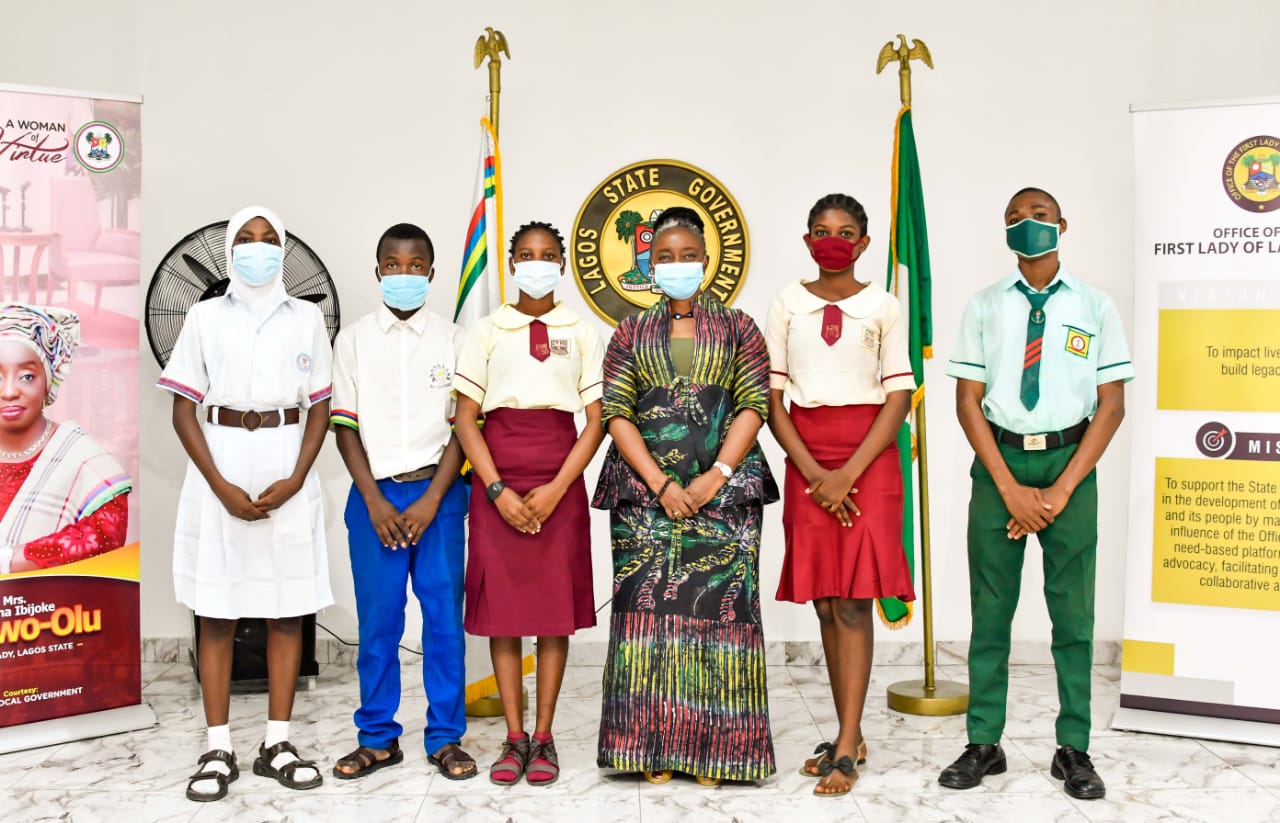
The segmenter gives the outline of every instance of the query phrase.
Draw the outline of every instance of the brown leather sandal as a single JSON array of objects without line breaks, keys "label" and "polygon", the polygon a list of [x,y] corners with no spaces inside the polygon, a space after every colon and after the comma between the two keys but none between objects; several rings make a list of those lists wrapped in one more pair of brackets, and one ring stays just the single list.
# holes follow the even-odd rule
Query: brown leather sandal
[{"label": "brown leather sandal", "polygon": [[[373,772],[386,767],[396,765],[403,761],[404,757],[398,743],[398,739],[393,739],[383,751],[388,755],[384,758],[378,759],[378,750],[374,750],[364,746],[360,746],[352,752],[336,761],[332,771],[333,775],[338,779],[347,780],[363,777]],[[341,766],[354,767],[354,770],[347,771],[341,770]]]},{"label": "brown leather sandal", "polygon": [[[218,749],[207,751],[198,760],[199,770],[188,778],[188,786],[186,790],[186,797],[190,800],[198,802],[210,802],[220,800],[226,796],[229,783],[238,779],[239,773],[234,753]],[[196,792],[192,788],[194,784],[204,780],[216,780],[218,787],[217,791],[213,793]],[[224,774],[216,769],[205,768],[208,763],[215,760],[226,764],[229,768],[229,774]]]},{"label": "brown leather sandal", "polygon": [[560,773],[558,758],[553,738],[542,742],[533,739],[529,760],[525,773],[525,781],[532,786],[548,786],[556,782]]},{"label": "brown leather sandal", "polygon": [[[314,761],[301,759],[295,747],[287,741],[283,741],[268,748],[260,744],[259,754],[253,764],[254,775],[273,778],[284,787],[296,790],[307,790],[321,786],[323,781]],[[277,769],[270,765],[275,757],[287,751],[297,759],[289,762]],[[295,778],[296,771],[302,768],[311,768],[317,771],[316,777],[301,781]]]},{"label": "brown leather sandal", "polygon": [[[437,767],[443,776],[451,780],[463,780],[473,778],[478,772],[475,760],[461,748],[458,743],[448,743],[436,752],[428,756],[428,761]],[[453,771],[455,767],[462,767],[462,771],[457,773]]]},{"label": "brown leather sandal", "polygon": [[515,743],[509,739],[505,740],[499,757],[490,767],[490,781],[495,784],[507,786],[516,784],[524,774],[530,755],[530,741],[527,736]]}]

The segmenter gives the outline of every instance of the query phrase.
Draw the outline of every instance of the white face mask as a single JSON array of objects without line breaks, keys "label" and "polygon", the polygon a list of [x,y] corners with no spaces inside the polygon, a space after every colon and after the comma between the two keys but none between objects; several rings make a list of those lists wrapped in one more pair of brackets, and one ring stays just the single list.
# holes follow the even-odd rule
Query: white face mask
[{"label": "white face mask", "polygon": [[538,260],[516,262],[514,266],[514,276],[516,283],[520,290],[531,298],[538,299],[552,293],[555,289],[562,274],[561,264],[552,261]]}]

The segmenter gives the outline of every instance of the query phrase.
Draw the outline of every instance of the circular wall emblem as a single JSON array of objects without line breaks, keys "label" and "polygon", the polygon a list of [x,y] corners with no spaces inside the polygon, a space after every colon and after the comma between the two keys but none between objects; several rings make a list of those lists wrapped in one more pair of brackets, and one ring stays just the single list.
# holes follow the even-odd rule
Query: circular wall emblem
[{"label": "circular wall emblem", "polygon": [[1196,446],[1205,456],[1213,458],[1223,457],[1230,452],[1234,443],[1234,436],[1226,426],[1218,422],[1209,422],[1200,427],[1196,435]]},{"label": "circular wall emblem", "polygon": [[1280,207],[1280,138],[1268,135],[1257,135],[1241,142],[1232,149],[1223,165],[1222,175],[1224,187],[1228,195],[1238,207],[1251,212],[1270,212]]},{"label": "circular wall emblem", "polygon": [[124,156],[125,144],[118,130],[109,124],[102,121],[95,121],[84,124],[77,132],[74,139],[75,156],[82,166],[91,172],[100,173],[111,171],[120,163]]},{"label": "circular wall emblem", "polygon": [[747,228],[736,200],[715,177],[691,165],[671,160],[652,160],[632,164],[610,175],[591,192],[576,217],[572,238],[572,258],[578,286],[594,311],[613,325],[657,302],[663,294],[654,281],[650,257],[654,221],[664,209],[679,206],[692,208],[704,219],[708,263],[702,291],[728,305],[739,292],[747,270],[749,250]]}]

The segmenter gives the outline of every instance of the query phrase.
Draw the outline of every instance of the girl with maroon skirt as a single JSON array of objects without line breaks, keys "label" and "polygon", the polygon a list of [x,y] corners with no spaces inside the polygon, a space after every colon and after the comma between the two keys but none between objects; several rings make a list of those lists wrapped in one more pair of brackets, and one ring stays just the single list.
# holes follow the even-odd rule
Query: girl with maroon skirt
[{"label": "girl with maroon skirt", "polygon": [[[510,265],[520,292],[517,302],[503,306],[469,332],[459,357],[455,376],[457,436],[474,469],[470,515],[470,539],[465,584],[465,631],[490,638],[491,657],[509,732],[500,755],[489,771],[492,783],[512,785],[524,777],[530,785],[548,786],[558,778],[559,765],[551,730],[571,633],[595,625],[587,496],[582,474],[604,438],[601,417],[603,346],[599,334],[553,297],[565,265],[563,238],[550,224],[535,222],[521,227],[512,238]],[[521,641],[524,636],[537,636],[536,720],[532,741],[522,725]],[[585,409],[587,423],[579,435],[573,416]]]},{"label": "girl with maroon skirt", "polygon": [[[822,743],[800,771],[821,779],[814,794],[827,797],[848,793],[867,754],[860,726],[869,679],[873,645],[872,600],[883,596],[914,600],[912,581],[903,546],[903,483],[895,439],[908,411],[914,385],[899,302],[877,284],[856,280],[854,263],[868,245],[866,210],[852,197],[834,193],[819,200],[810,211],[805,242],[818,267],[817,276],[788,285],[773,302],[765,331],[771,365],[770,429],[787,454],[783,519],[786,550],[777,598],[782,601],[813,602],[818,618],[839,724],[837,740]],[[784,391],[792,399],[789,410],[783,403]]]}]

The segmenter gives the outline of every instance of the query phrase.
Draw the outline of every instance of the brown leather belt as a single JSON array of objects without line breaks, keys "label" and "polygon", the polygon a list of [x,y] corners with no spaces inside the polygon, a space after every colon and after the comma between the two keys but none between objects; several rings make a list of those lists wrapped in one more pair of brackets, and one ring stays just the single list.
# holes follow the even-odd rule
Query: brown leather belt
[{"label": "brown leather belt", "polygon": [[417,482],[424,480],[432,479],[436,472],[437,465],[430,465],[413,470],[390,476],[388,479],[398,483]]},{"label": "brown leather belt", "polygon": [[282,424],[280,411],[274,410],[264,412],[254,411],[243,411],[221,407],[211,407],[208,411],[208,423],[228,427],[241,428],[252,432],[261,428],[274,428],[284,425],[296,425],[300,419],[300,410],[296,407],[284,408]]}]

